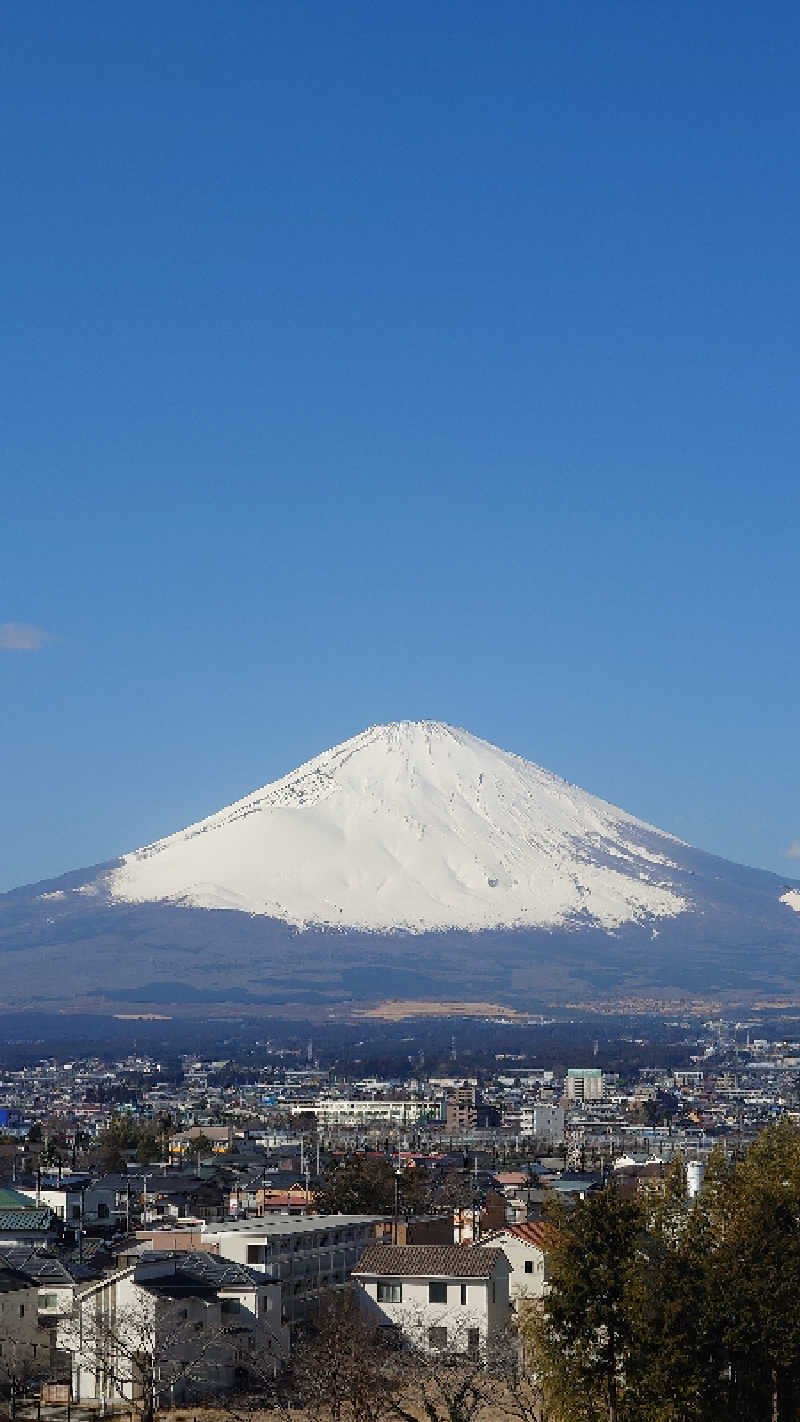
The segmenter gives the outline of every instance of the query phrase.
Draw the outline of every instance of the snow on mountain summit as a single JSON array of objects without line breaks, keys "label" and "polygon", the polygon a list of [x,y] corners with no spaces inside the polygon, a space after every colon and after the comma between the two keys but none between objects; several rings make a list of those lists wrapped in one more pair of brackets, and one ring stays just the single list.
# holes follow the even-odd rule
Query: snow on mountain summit
[{"label": "snow on mountain summit", "polygon": [[359,929],[373,932],[568,926],[582,921],[612,929],[626,922],[672,917],[690,907],[670,877],[673,838],[523,759],[461,730],[437,722],[423,721],[374,726],[203,821],[125,857],[108,878],[113,899],[130,902],[168,902],[270,916],[296,925]]}]

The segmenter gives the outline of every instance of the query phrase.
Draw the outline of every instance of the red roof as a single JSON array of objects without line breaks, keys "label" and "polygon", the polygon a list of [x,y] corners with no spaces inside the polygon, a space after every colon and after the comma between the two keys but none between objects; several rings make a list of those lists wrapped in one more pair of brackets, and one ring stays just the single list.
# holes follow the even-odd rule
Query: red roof
[{"label": "red roof", "polygon": [[545,1252],[553,1249],[557,1239],[557,1232],[552,1225],[545,1221],[534,1221],[515,1225],[507,1225],[491,1232],[490,1236],[484,1236],[484,1240],[488,1238],[496,1238],[504,1234],[510,1235],[518,1239],[523,1243],[532,1245]]}]

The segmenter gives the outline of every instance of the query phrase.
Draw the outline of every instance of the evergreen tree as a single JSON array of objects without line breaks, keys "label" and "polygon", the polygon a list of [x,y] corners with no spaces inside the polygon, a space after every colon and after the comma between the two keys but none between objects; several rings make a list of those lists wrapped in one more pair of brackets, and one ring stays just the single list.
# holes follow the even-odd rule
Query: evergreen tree
[{"label": "evergreen tree", "polygon": [[554,1219],[558,1236],[551,1255],[550,1291],[540,1320],[531,1313],[526,1342],[541,1376],[549,1415],[570,1422],[620,1422],[625,1415],[624,1402],[631,1338],[628,1306],[632,1272],[645,1221],[642,1206],[636,1201],[624,1201],[613,1187],[589,1197],[571,1210],[561,1208]]}]

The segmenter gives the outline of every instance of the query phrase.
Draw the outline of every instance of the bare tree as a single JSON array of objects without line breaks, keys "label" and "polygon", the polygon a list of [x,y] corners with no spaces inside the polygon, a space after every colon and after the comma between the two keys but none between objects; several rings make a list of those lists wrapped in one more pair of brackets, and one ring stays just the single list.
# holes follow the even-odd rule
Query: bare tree
[{"label": "bare tree", "polygon": [[92,1298],[90,1308],[79,1298],[74,1312],[62,1328],[62,1345],[73,1354],[82,1372],[90,1374],[102,1399],[125,1401],[143,1422],[151,1422],[161,1401],[215,1395],[229,1378],[244,1382],[250,1374],[274,1375],[283,1360],[281,1340],[258,1320],[248,1324],[224,1324],[202,1317],[208,1311],[202,1300],[158,1297],[143,1289],[133,1301],[120,1307],[104,1306],[104,1300]]},{"label": "bare tree", "polygon": [[365,1319],[351,1290],[331,1291],[323,1300],[319,1315],[307,1333],[299,1338],[292,1355],[291,1376],[296,1399],[313,1422],[377,1422],[392,1415],[398,1382],[395,1352]]}]

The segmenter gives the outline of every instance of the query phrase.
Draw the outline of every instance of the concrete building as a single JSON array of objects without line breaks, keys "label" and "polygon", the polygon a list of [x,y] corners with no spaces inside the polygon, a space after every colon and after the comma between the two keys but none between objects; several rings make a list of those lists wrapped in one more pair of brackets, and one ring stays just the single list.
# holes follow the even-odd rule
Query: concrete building
[{"label": "concrete building", "polygon": [[519,1129],[523,1136],[535,1138],[546,1150],[562,1145],[565,1139],[565,1115],[563,1107],[552,1103],[537,1103],[530,1105],[523,1105],[519,1112]]},{"label": "concrete building", "polygon": [[601,1100],[603,1096],[603,1074],[600,1068],[570,1068],[567,1073],[566,1084],[566,1096],[569,1101],[592,1101]]},{"label": "concrete building", "polygon": [[0,1261],[0,1383],[17,1387],[49,1372],[53,1364],[56,1343],[54,1330],[47,1327],[44,1320],[40,1320],[38,1283],[25,1272],[10,1266],[4,1261]]},{"label": "concrete building", "polygon": [[413,1124],[429,1115],[430,1107],[425,1101],[406,1099],[380,1099],[321,1097],[291,1102],[290,1115],[314,1114],[320,1126],[356,1126],[382,1122],[403,1126]]},{"label": "concrete building", "polygon": [[478,1094],[477,1087],[473,1084],[465,1081],[446,1099],[446,1126],[448,1130],[466,1130],[476,1127],[478,1122]]},{"label": "concrete building", "polygon": [[221,1257],[236,1261],[262,1274],[281,1288],[283,1319],[291,1326],[307,1317],[318,1305],[321,1295],[329,1289],[344,1286],[367,1245],[378,1238],[392,1241],[394,1225],[392,1219],[378,1215],[337,1215],[298,1216],[278,1216],[250,1219],[208,1226],[203,1235],[205,1247],[216,1250]]}]

